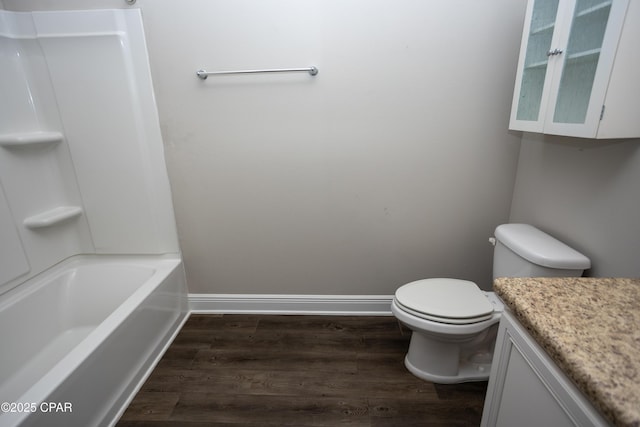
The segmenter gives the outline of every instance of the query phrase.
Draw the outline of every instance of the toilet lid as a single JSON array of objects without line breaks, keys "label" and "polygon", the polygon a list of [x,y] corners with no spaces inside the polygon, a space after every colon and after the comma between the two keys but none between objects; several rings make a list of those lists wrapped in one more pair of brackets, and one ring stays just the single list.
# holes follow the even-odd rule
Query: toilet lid
[{"label": "toilet lid", "polygon": [[486,296],[475,283],[465,280],[442,278],[418,280],[400,287],[395,294],[396,301],[413,313],[431,320],[441,321],[447,323],[471,323],[489,319],[493,313],[493,306]]}]

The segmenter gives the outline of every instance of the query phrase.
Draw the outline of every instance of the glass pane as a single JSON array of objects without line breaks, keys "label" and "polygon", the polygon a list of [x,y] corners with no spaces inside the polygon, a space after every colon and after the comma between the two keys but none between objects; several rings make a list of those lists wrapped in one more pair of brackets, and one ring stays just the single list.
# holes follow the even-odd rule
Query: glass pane
[{"label": "glass pane", "polygon": [[586,115],[603,40],[611,6],[611,0],[577,0],[568,45],[564,53],[564,65],[554,115],[554,123],[584,123]]},{"label": "glass pane", "polygon": [[547,53],[550,49],[558,6],[558,0],[536,0],[533,7],[532,20],[528,40],[519,98],[516,118],[520,120],[537,121],[539,113],[548,60]]}]

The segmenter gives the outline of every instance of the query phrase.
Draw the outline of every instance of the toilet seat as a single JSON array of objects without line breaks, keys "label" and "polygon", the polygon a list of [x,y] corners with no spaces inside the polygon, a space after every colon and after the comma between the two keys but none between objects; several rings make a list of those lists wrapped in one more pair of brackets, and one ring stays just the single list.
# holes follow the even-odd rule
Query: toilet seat
[{"label": "toilet seat", "polygon": [[443,278],[432,278],[412,282],[398,288],[395,294],[395,299],[398,306],[408,313],[421,318],[441,323],[462,325],[480,322],[491,319],[494,313],[494,306],[475,283],[466,280]]}]

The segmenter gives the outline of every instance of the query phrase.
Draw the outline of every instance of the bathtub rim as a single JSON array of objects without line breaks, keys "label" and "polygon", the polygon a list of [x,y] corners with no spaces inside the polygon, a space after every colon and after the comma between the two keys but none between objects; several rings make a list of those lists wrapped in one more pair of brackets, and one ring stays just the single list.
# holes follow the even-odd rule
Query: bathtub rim
[{"label": "bathtub rim", "polygon": [[163,345],[158,349],[157,354],[153,357],[148,366],[141,375],[139,380],[135,381],[129,393],[120,396],[120,400],[112,409],[103,420],[106,421],[106,426],[113,427],[118,423],[147,380],[151,375],[160,361],[163,357],[192,314],[190,310],[186,310],[174,325],[174,329],[171,331],[170,335]]},{"label": "bathtub rim", "polygon": [[[136,265],[155,269],[152,275],[132,292],[127,298],[61,359],[55,362],[47,372],[36,382],[32,384],[19,396],[11,396],[3,400],[7,401],[40,403],[47,401],[48,396],[65,382],[98,348],[110,335],[114,331],[160,286],[168,276],[182,265],[181,254],[141,255],[91,255],[76,255],[68,258],[49,269],[29,279],[17,287],[18,292],[8,291],[12,295],[0,294],[0,310],[18,302],[60,277],[70,270],[79,266],[101,264],[101,265],[118,264]],[[31,414],[27,413],[3,413],[0,420],[11,425],[19,425]],[[170,334],[170,338],[164,345],[158,356],[154,357],[150,366],[144,374],[145,379],[149,374],[179,330],[179,328]],[[188,309],[185,317],[178,322],[180,327],[188,316]],[[116,410],[120,416],[126,407]],[[135,387],[142,387],[142,382]],[[130,401],[131,396],[124,400]]]},{"label": "bathtub rim", "polygon": [[182,258],[180,253],[165,253],[154,255],[143,255],[133,254],[129,255],[113,254],[79,254],[68,257],[45,270],[27,278],[12,288],[4,292],[0,293],[0,312],[6,307],[31,294],[48,282],[57,278],[76,265],[81,265],[86,261],[90,261],[89,264],[106,263],[128,263],[133,264],[140,263],[144,267],[151,267],[147,263],[162,261],[177,261],[181,262]]}]

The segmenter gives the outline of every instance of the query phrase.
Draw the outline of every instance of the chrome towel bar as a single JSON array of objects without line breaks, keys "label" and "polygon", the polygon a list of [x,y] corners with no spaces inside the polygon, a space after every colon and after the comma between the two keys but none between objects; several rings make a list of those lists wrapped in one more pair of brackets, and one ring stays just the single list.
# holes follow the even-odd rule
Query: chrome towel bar
[{"label": "chrome towel bar", "polygon": [[312,76],[318,75],[318,69],[314,66],[310,66],[312,67],[300,68],[270,69],[254,70],[247,70],[225,71],[216,71],[210,72],[203,69],[198,70],[196,74],[200,79],[205,80],[208,76],[213,75],[243,74],[270,73],[293,72],[308,72]]}]

